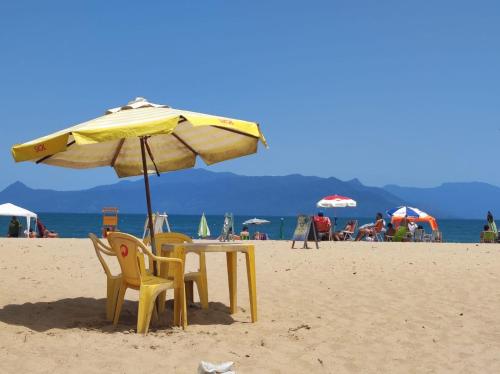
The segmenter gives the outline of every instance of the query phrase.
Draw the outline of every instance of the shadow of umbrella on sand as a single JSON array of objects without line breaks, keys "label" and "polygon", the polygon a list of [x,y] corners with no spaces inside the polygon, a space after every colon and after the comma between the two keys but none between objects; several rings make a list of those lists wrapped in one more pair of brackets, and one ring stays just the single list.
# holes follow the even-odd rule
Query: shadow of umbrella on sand
[{"label": "shadow of umbrella on sand", "polygon": [[131,176],[143,175],[145,184],[146,200],[152,246],[152,250],[156,255],[148,174],[177,170],[193,167],[198,156],[208,165],[251,154],[256,153],[259,141],[267,147],[266,141],[257,123],[176,109],[163,105],[151,103],[143,98],[137,98],[126,105],[108,110],[104,115],[77,125],[31,141],[13,146],[11,151],[15,162],[25,161],[78,169],[111,166],[119,178]]}]

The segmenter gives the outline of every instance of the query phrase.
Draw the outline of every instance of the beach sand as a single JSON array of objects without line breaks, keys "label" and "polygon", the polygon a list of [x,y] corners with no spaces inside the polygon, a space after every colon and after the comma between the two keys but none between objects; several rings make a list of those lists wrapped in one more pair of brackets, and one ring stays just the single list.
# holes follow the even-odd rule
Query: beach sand
[{"label": "beach sand", "polygon": [[250,318],[244,257],[238,259],[238,313],[228,315],[227,273],[224,253],[207,254],[210,308],[206,312],[195,305],[188,309],[189,326],[185,331],[170,326],[170,308],[146,337],[135,334],[138,292],[129,290],[119,326],[115,328],[105,320],[105,276],[92,248],[90,239],[0,239],[0,373],[195,373],[199,361],[234,361],[237,373],[500,373],[500,246],[468,244],[358,243],[321,243],[319,250],[290,249],[290,242],[256,242],[256,254],[259,321],[252,325]]}]

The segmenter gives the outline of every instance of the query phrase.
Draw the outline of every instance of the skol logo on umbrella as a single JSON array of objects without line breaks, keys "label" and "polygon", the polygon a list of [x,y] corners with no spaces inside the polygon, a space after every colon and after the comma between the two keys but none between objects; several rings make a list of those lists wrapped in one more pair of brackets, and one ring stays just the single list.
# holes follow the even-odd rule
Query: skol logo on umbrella
[{"label": "skol logo on umbrella", "polygon": [[122,256],[123,257],[127,257],[128,253],[128,248],[127,246],[122,244],[120,247],[120,252]]},{"label": "skol logo on umbrella", "polygon": [[46,151],[45,143],[44,145],[43,143],[41,144],[35,145],[34,148],[35,152],[39,153],[40,152]]}]

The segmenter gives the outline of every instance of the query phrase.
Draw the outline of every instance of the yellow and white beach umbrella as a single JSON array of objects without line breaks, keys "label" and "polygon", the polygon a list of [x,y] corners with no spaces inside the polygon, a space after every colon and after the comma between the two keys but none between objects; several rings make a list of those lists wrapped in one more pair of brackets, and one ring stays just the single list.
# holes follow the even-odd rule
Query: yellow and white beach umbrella
[{"label": "yellow and white beach umbrella", "polygon": [[145,179],[149,220],[152,224],[149,190],[148,172],[158,173],[194,167],[197,156],[201,158],[207,165],[255,153],[259,142],[268,147],[257,123],[188,111],[175,109],[165,105],[152,104],[143,98],[137,98],[124,106],[110,109],[102,116],[23,144],[17,144],[12,147],[12,154],[15,161],[27,161],[71,168],[88,168],[110,166],[114,169],[119,177],[135,176],[143,174]]},{"label": "yellow and white beach umbrella", "polygon": [[46,164],[72,168],[90,168],[104,166],[112,166],[119,177],[135,176],[143,174],[142,158],[139,138],[147,138],[146,149],[149,155],[147,166],[149,171],[163,172],[193,167],[197,156],[209,165],[222,161],[256,153],[258,140],[267,145],[257,123],[175,109],[162,105],[153,104],[139,97],[125,106],[108,110],[103,116],[28,142],[23,144],[14,145],[11,150],[15,161],[33,161]]}]

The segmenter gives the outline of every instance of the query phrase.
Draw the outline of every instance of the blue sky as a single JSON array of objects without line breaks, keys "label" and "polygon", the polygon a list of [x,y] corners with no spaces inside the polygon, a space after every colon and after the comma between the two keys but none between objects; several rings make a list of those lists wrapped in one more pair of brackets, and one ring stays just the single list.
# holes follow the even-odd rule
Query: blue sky
[{"label": "blue sky", "polygon": [[261,149],[256,155],[211,166],[209,170],[234,172],[250,175],[282,175],[294,173],[335,177],[345,180],[356,177],[366,184],[379,186],[390,183],[417,186],[431,186],[450,181],[482,181],[500,185],[498,169],[500,136],[500,3],[493,1],[438,1],[429,2],[413,1],[326,1],[322,2],[264,1],[135,2],[89,1],[72,2],[32,1],[1,2],[0,10],[0,118],[3,135],[0,139],[0,189],[17,180],[38,188],[72,189],[116,182],[117,178],[111,168],[81,171],[26,163],[14,164],[10,154],[11,146],[103,114],[105,109],[123,104],[137,96],[179,108],[258,121],[270,143],[270,150]]}]

